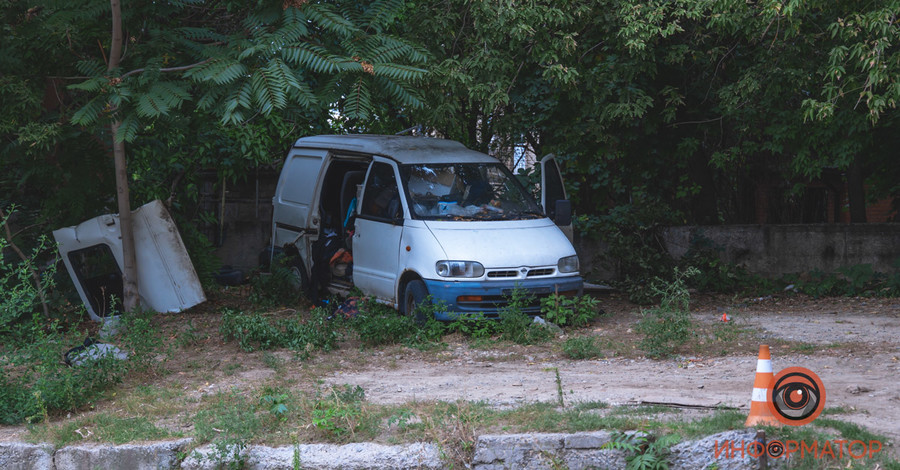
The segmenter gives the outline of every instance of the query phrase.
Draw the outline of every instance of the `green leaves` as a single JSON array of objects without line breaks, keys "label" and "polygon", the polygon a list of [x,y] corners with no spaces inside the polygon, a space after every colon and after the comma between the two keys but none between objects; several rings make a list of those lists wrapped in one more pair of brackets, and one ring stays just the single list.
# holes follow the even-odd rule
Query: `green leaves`
[{"label": "green leaves", "polygon": [[180,107],[183,102],[190,99],[190,95],[184,85],[173,82],[165,81],[161,81],[151,85],[147,91],[139,95],[135,109],[140,117],[145,117],[154,118],[166,115],[172,110]]},{"label": "green leaves", "polygon": [[[239,26],[214,21],[173,23],[168,31],[163,25],[154,31],[154,37],[169,38],[167,43],[142,42],[132,37],[129,52],[123,61],[123,70],[107,72],[101,61],[81,59],[76,67],[90,78],[68,86],[82,101],[70,119],[80,126],[103,125],[114,117],[123,123],[117,138],[130,142],[137,138],[143,122],[171,117],[183,111],[184,102],[193,101],[199,111],[216,113],[222,122],[236,124],[260,113],[327,106],[347,107],[346,119],[367,120],[375,110],[372,100],[375,94],[396,101],[399,106],[418,107],[422,104],[414,85],[426,72],[415,65],[426,61],[427,54],[421,49],[386,33],[388,27],[407,6],[400,0],[384,0],[365,5],[347,1],[333,4],[307,3],[301,8],[264,7],[247,10]],[[168,6],[174,13],[197,7],[191,2],[175,2]]]}]

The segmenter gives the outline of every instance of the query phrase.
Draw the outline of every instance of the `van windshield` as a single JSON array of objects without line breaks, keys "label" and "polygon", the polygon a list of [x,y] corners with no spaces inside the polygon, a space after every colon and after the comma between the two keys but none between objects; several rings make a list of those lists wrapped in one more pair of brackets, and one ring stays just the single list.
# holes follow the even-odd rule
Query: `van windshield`
[{"label": "van windshield", "polygon": [[459,164],[408,164],[399,166],[402,183],[406,192],[413,218],[432,220],[517,220],[543,218],[544,214],[531,196],[505,166],[499,163],[463,163]]}]

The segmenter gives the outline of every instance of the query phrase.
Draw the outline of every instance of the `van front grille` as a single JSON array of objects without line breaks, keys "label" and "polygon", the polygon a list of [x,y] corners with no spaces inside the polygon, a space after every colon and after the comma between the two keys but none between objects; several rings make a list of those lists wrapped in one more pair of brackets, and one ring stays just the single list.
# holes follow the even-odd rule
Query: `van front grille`
[{"label": "van front grille", "polygon": [[540,268],[538,269],[532,269],[527,272],[527,277],[542,276],[550,275],[554,273],[554,268]]},{"label": "van front grille", "polygon": [[488,278],[500,278],[517,277],[517,271],[513,270],[504,270],[500,271],[489,271],[487,275]]}]

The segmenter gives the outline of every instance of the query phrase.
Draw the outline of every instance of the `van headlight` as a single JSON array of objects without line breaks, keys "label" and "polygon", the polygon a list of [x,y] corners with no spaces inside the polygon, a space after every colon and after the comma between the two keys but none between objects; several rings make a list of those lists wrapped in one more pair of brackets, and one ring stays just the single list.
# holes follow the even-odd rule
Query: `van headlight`
[{"label": "van headlight", "polygon": [[484,268],[482,264],[472,261],[454,261],[444,260],[436,262],[436,271],[439,276],[444,277],[457,277],[476,278],[484,275]]},{"label": "van headlight", "polygon": [[564,258],[560,258],[558,262],[558,271],[561,273],[566,273],[577,272],[579,269],[579,261],[577,255],[572,255]]}]

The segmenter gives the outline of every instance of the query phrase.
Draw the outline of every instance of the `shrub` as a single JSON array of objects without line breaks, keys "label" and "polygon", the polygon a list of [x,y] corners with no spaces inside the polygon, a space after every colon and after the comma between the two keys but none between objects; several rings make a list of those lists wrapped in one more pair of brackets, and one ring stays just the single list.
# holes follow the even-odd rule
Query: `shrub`
[{"label": "shrub", "polygon": [[418,328],[412,317],[399,315],[396,311],[386,306],[377,303],[373,300],[368,299],[360,304],[359,314],[351,323],[352,328],[356,331],[361,341],[368,346],[375,346],[401,343],[416,332]]},{"label": "shrub", "polygon": [[546,341],[553,335],[548,328],[534,323],[533,319],[524,313],[524,309],[533,302],[533,298],[526,290],[515,288],[507,298],[508,303],[500,311],[500,338],[522,345],[534,344]]},{"label": "shrub", "polygon": [[498,333],[500,329],[500,325],[496,322],[487,318],[481,313],[473,314],[461,314],[452,322],[446,326],[446,332],[456,332],[468,337],[477,339],[488,338]]},{"label": "shrub", "polygon": [[[39,238],[37,246],[23,260],[16,263],[8,262],[4,256],[10,243],[5,236],[0,235],[0,338],[8,338],[12,341],[24,340],[29,341],[41,328],[42,313],[39,309],[46,298],[46,293],[54,287],[55,262],[49,264],[47,269],[42,273],[38,273],[39,258],[44,255],[50,242],[43,236]],[[0,220],[0,232],[6,229],[7,217]]]},{"label": "shrub", "polygon": [[270,319],[257,312],[249,313],[231,309],[222,309],[223,319],[220,331],[226,340],[238,340],[240,348],[246,351],[265,350],[282,347],[301,351],[306,358],[314,351],[319,350],[328,351],[336,348],[340,335],[337,329],[340,319],[330,317],[324,308],[316,308],[311,311],[308,319],[303,319],[300,314],[288,318],[278,319]]},{"label": "shrub", "polygon": [[64,411],[74,411],[96,399],[110,386],[121,381],[127,372],[140,368],[145,362],[139,354],[153,355],[152,351],[136,351],[126,360],[118,360],[109,355],[87,364],[70,367],[61,362],[61,353],[71,345],[81,341],[73,334],[63,334],[54,329],[49,332],[43,333],[26,346],[7,352],[0,361],[0,367],[6,374],[0,381],[0,422],[7,424],[42,421],[52,414]]},{"label": "shrub", "polygon": [[290,257],[279,256],[273,260],[269,273],[258,273],[250,279],[251,291],[249,300],[256,305],[263,308],[273,307],[281,305],[290,305],[298,303],[303,295],[297,286],[295,277],[289,265]]},{"label": "shrub", "polygon": [[636,330],[645,335],[640,344],[642,349],[651,357],[663,357],[672,355],[677,348],[689,340],[691,336],[691,323],[689,309],[690,298],[686,285],[687,278],[696,274],[697,270],[693,268],[689,268],[683,271],[676,269],[674,279],[668,283],[657,278],[651,288],[660,298],[660,305],[643,311],[643,318],[637,325]]},{"label": "shrub", "polygon": [[555,293],[541,300],[541,312],[547,320],[561,326],[573,326],[577,327],[584,326],[591,322],[598,314],[598,307],[599,301],[590,296],[586,295],[575,297],[565,297]]}]

